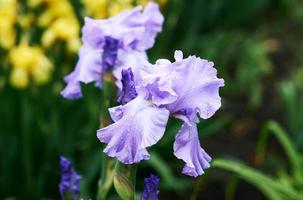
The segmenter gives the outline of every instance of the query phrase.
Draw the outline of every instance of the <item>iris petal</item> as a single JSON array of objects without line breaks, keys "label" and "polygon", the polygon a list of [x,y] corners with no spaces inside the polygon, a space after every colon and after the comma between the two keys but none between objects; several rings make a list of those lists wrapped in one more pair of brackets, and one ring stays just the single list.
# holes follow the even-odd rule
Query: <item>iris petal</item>
[{"label": "iris petal", "polygon": [[159,141],[163,135],[169,115],[169,111],[164,108],[159,108],[139,96],[125,105],[116,108],[120,108],[116,111],[112,111],[113,120],[115,120],[115,123],[108,126],[97,131],[97,136],[102,143],[108,143],[104,151],[108,156],[115,157],[123,163],[128,164],[137,163],[143,160],[149,159],[149,155],[146,148],[153,145]]},{"label": "iris petal", "polygon": [[190,176],[196,177],[203,174],[205,169],[209,167],[209,163],[211,160],[211,158],[200,146],[196,124],[192,122],[191,126],[186,123],[184,123],[179,131],[176,136],[174,144],[174,154],[177,158],[181,159],[186,163],[183,169],[182,173],[183,173]]}]

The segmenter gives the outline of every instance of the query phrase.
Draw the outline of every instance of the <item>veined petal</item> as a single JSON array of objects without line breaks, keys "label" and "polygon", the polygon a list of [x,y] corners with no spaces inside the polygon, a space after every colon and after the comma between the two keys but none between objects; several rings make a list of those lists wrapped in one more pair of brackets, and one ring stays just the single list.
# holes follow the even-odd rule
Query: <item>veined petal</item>
[{"label": "veined petal", "polygon": [[200,146],[196,124],[194,123],[193,122],[191,126],[186,123],[184,123],[176,136],[174,144],[174,154],[177,158],[181,159],[186,163],[182,171],[182,173],[187,175],[196,177],[203,174],[205,169],[209,167],[209,163],[211,160],[211,158]]},{"label": "veined petal", "polygon": [[108,126],[97,131],[97,136],[102,143],[108,143],[104,151],[108,156],[115,157],[120,161],[126,164],[138,163],[142,160],[150,159],[146,148],[156,143],[160,140],[164,133],[169,114],[169,111],[164,108],[159,108],[139,96],[123,106],[117,107],[113,110],[111,110],[111,114],[115,123]]}]

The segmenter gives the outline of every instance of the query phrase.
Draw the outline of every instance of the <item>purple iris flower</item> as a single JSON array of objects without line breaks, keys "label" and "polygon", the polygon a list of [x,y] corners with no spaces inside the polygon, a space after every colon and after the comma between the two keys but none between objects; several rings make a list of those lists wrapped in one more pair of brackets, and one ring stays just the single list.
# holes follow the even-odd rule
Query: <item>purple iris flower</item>
[{"label": "purple iris flower", "polygon": [[69,160],[62,156],[60,156],[61,177],[61,179],[59,185],[59,190],[62,197],[63,199],[66,195],[69,196],[69,194],[72,198],[73,199],[78,199],[79,193],[80,192],[79,187],[79,183],[81,178],[77,173],[74,168],[72,164]]},{"label": "purple iris flower", "polygon": [[139,6],[131,10],[126,10],[115,16],[108,19],[100,19],[96,20],[86,17],[82,32],[82,38],[83,44],[79,51],[79,59],[74,71],[65,77],[65,81],[67,85],[61,93],[63,97],[70,99],[80,98],[82,95],[80,83],[88,83],[95,82],[96,86],[102,87],[102,78],[104,74],[113,69],[113,74],[117,80],[116,83],[120,90],[122,88],[121,77],[121,70],[131,68],[135,76],[135,82],[138,82],[140,78],[139,70],[142,65],[142,61],[147,60],[146,50],[152,47],[154,43],[156,35],[161,31],[164,18],[163,17],[159,10],[159,6],[154,3],[149,3],[144,10]]},{"label": "purple iris flower", "polygon": [[[177,158],[182,159],[185,163],[183,170],[184,174],[195,177],[199,175],[203,174],[205,168],[209,167],[210,157],[200,146],[196,124],[198,121],[198,116],[203,119],[207,119],[213,115],[221,106],[221,99],[219,95],[219,88],[224,86],[224,80],[217,78],[217,72],[212,62],[193,56],[183,59],[183,53],[180,51],[175,51],[175,62],[172,63],[168,60],[162,59],[158,60],[154,66],[146,62],[140,71],[140,83],[135,86],[138,96],[126,104],[109,109],[111,116],[115,123],[97,131],[97,136],[101,142],[108,143],[104,151],[108,155],[116,158],[120,161],[126,164],[136,163],[149,158],[146,148],[153,145],[159,141],[164,133],[169,115],[185,121],[177,134],[174,145],[174,153]],[[127,83],[122,86],[128,87]]]},{"label": "purple iris flower", "polygon": [[149,178],[145,178],[144,183],[144,190],[140,199],[141,200],[158,200],[158,196],[159,192],[158,188],[159,182],[159,178],[156,176],[152,174],[151,174]]}]

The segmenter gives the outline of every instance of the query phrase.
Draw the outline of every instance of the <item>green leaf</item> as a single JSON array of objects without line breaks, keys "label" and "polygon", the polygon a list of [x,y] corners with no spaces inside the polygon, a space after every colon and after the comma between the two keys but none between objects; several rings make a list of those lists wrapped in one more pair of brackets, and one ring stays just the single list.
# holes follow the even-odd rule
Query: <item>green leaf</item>
[{"label": "green leaf", "polygon": [[270,122],[266,123],[261,132],[260,138],[257,145],[257,152],[256,154],[259,161],[261,161],[264,159],[264,155],[266,147],[268,137],[270,133],[274,134],[277,138],[281,144],[285,151],[285,152],[289,159],[291,163],[293,175],[296,180],[300,183],[302,183],[303,182],[303,178],[301,162],[301,157],[297,151],[294,145],[284,130],[280,127],[278,123],[274,121],[268,121]]},{"label": "green leaf", "polygon": [[291,188],[281,184],[278,182],[272,177],[256,170],[243,164],[239,162],[230,160],[222,159],[215,159],[212,163],[212,167],[220,168],[226,170],[236,173],[239,177],[250,183],[256,187],[268,198],[272,200],[294,199],[295,200],[302,199],[302,197],[295,191]]}]

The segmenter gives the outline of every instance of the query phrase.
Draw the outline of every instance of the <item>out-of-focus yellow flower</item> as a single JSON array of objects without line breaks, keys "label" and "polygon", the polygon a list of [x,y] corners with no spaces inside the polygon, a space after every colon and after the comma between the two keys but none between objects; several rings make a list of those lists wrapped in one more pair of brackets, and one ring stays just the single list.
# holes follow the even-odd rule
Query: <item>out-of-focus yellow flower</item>
[{"label": "out-of-focus yellow flower", "polygon": [[58,18],[63,18],[61,17],[70,18],[76,19],[73,8],[69,1],[65,0],[42,0],[44,1],[41,1],[45,3],[47,8],[45,12],[39,17],[38,21],[38,25],[42,27],[46,27],[50,25],[52,22]]},{"label": "out-of-focus yellow flower", "polygon": [[134,7],[132,3],[132,1],[128,0],[118,0],[111,2],[111,4],[109,6],[109,11],[108,9],[109,16],[113,16],[117,14],[126,9],[132,9]]},{"label": "out-of-focus yellow flower", "polygon": [[35,83],[39,85],[47,82],[50,78],[51,73],[53,69],[53,66],[49,59],[45,56],[42,49],[38,47],[30,46],[24,42],[17,46],[11,49],[9,53],[9,59],[12,66],[12,70],[10,78],[10,83],[17,88],[24,88],[28,86],[31,77]]},{"label": "out-of-focus yellow flower", "polygon": [[44,3],[46,7],[45,11],[38,19],[38,25],[46,28],[42,36],[42,45],[47,48],[54,44],[58,40],[66,42],[69,51],[73,52],[77,52],[81,45],[81,42],[79,37],[80,27],[79,22],[78,22],[72,6],[69,1],[65,0],[33,0],[32,5],[39,5],[39,3]]},{"label": "out-of-focus yellow flower", "polygon": [[18,10],[17,0],[0,0],[0,44],[3,48],[8,49],[14,45],[15,41],[16,34],[15,29],[15,24],[17,16],[17,8]]},{"label": "out-of-focus yellow flower", "polygon": [[77,52],[81,45],[81,42],[79,36],[78,38],[79,30],[79,26],[78,21],[72,18],[63,18],[65,17],[56,19],[44,33],[42,37],[42,45],[45,47],[49,47],[57,40],[59,40],[66,41],[67,45],[69,51],[73,52]]},{"label": "out-of-focus yellow flower", "polygon": [[96,18],[104,18],[108,16],[108,12],[107,12],[109,4],[109,1],[107,0],[82,0],[82,2],[86,8],[86,12],[85,14],[89,16],[94,16]]},{"label": "out-of-focus yellow flower", "polygon": [[44,0],[28,0],[27,3],[28,6],[32,8],[34,8],[42,3]]},{"label": "out-of-focus yellow flower", "polygon": [[[152,1],[150,0],[136,0],[136,4],[138,5],[142,5],[143,6]],[[156,2],[162,7],[163,6],[167,3],[167,0],[157,0]]]},{"label": "out-of-focus yellow flower", "polygon": [[[125,9],[131,9],[135,6],[140,5],[145,5],[149,2],[151,2],[151,0],[82,0],[82,2],[85,8],[86,15],[96,18],[104,18],[112,16],[117,14]],[[166,4],[167,0],[157,0],[156,2],[160,4],[160,6],[164,6]]]},{"label": "out-of-focus yellow flower", "polygon": [[20,15],[18,16],[18,20],[17,20],[19,25],[23,28],[21,29],[30,29],[30,27],[31,27],[34,20],[34,16],[33,13],[29,13],[24,15]]}]

